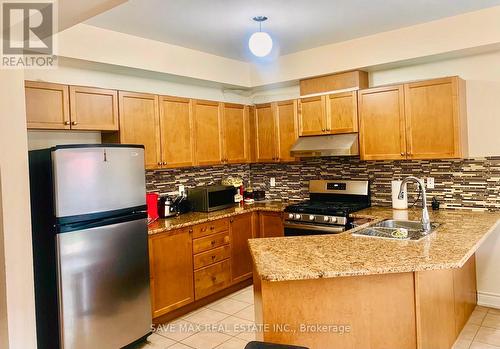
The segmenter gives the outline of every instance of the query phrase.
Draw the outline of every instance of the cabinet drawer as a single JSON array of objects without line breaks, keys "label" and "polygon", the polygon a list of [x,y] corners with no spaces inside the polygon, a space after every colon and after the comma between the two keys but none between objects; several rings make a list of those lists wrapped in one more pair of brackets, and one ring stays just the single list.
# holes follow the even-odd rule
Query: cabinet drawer
[{"label": "cabinet drawer", "polygon": [[230,245],[226,245],[221,247],[201,253],[194,256],[194,269],[197,269],[208,266],[214,263],[219,262],[230,257],[231,253]]},{"label": "cabinet drawer", "polygon": [[229,286],[231,282],[230,263],[230,259],[220,262],[208,267],[195,271],[195,299],[197,300],[214,293],[225,288]]},{"label": "cabinet drawer", "polygon": [[230,240],[229,233],[228,231],[216,234],[193,240],[193,253],[195,254],[207,251],[224,245],[229,244]]},{"label": "cabinet drawer", "polygon": [[229,230],[229,219],[221,219],[197,225],[193,227],[193,238],[198,238],[213,234],[218,233]]}]

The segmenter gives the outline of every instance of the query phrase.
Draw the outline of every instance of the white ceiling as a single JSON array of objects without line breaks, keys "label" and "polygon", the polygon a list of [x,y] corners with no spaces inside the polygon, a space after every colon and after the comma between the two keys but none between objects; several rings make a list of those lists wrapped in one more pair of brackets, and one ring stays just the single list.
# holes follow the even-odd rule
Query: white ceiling
[{"label": "white ceiling", "polygon": [[254,60],[247,47],[248,38],[258,27],[251,18],[258,15],[268,16],[269,20],[263,24],[263,29],[271,34],[276,43],[272,56],[287,54],[323,45],[342,41],[425,22],[493,6],[500,5],[500,0],[255,0],[129,0],[129,1],[89,20],[85,23],[95,26],[198,50],[226,57],[247,61]]}]

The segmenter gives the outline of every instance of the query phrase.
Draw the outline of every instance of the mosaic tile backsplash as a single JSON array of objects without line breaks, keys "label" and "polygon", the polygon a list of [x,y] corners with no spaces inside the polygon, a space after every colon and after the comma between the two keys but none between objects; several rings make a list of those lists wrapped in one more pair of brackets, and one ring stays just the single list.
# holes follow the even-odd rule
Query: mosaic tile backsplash
[{"label": "mosaic tile backsplash", "polygon": [[[475,159],[391,161],[362,161],[356,158],[337,157],[306,159],[296,163],[274,164],[229,165],[199,168],[147,171],[147,190],[163,193],[177,190],[178,184],[184,184],[187,188],[199,185],[218,183],[222,177],[230,175],[243,177],[246,184],[251,177],[254,188],[265,189],[267,199],[278,200],[300,200],[308,198],[308,181],[312,179],[335,179],[370,180],[372,203],[379,206],[391,206],[391,180],[403,178],[410,175],[421,177],[433,177],[435,181],[435,189],[428,189],[428,199],[435,197],[442,203],[442,207],[499,210],[500,206],[500,157],[479,158]],[[409,203],[416,197],[416,185],[409,184]],[[276,178],[276,187],[269,187],[270,177]]]}]

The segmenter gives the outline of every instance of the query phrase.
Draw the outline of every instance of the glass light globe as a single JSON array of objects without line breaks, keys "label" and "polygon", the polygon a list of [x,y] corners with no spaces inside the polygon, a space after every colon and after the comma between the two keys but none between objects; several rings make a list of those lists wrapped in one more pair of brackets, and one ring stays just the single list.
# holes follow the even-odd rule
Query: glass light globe
[{"label": "glass light globe", "polygon": [[273,46],[273,42],[271,37],[268,33],[264,32],[256,32],[251,35],[248,43],[250,51],[257,57],[263,57],[267,55],[271,52]]}]

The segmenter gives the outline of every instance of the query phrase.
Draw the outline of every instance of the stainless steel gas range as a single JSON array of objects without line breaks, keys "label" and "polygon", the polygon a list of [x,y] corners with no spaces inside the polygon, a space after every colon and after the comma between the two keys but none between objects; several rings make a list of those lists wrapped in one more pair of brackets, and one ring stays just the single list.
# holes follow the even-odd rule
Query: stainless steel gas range
[{"label": "stainless steel gas range", "polygon": [[369,181],[315,180],[311,180],[309,184],[309,200],[287,206],[285,210],[285,236],[332,234],[343,232],[351,228],[353,221],[349,214],[371,206],[369,186]]}]

